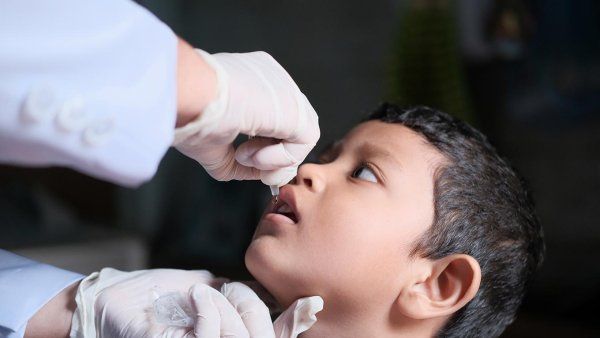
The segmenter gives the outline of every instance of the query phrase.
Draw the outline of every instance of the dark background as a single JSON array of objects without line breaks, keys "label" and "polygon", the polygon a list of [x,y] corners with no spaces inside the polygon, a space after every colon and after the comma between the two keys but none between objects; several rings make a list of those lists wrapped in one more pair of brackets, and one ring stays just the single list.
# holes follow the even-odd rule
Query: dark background
[{"label": "dark background", "polygon": [[[547,249],[546,261],[526,299],[516,323],[507,330],[505,337],[554,336],[600,336],[599,310],[600,298],[600,102],[600,2],[591,0],[517,1],[486,0],[340,1],[213,0],[205,1],[140,1],[190,43],[209,52],[244,52],[265,49],[287,69],[319,114],[322,133],[319,148],[344,135],[359,119],[386,99],[403,104],[427,104],[459,116],[481,129],[530,183],[545,233]],[[86,177],[67,169],[30,169],[0,166],[0,247],[85,274],[110,265],[125,270],[151,267],[204,268],[231,278],[250,278],[243,265],[243,253],[269,195],[266,186],[253,182],[214,183],[195,162],[172,150],[165,157],[154,179],[136,190],[125,189]]]}]

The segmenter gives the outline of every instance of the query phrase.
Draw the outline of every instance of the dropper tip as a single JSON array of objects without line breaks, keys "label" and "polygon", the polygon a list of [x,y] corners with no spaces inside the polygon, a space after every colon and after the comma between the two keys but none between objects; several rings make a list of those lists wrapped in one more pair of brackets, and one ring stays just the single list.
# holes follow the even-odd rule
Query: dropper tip
[{"label": "dropper tip", "polygon": [[277,204],[278,200],[279,192],[279,187],[276,185],[270,185],[269,187],[271,191],[271,193],[274,198],[273,200],[273,204]]}]

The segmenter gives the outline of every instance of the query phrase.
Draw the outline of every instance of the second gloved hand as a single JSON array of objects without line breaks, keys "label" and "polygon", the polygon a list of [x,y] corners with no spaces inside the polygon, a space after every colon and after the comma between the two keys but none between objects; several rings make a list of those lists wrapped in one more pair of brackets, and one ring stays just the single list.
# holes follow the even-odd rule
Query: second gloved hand
[{"label": "second gloved hand", "polygon": [[[124,272],[109,268],[105,268],[98,273],[93,273],[81,282],[76,296],[77,308],[74,314],[70,337],[75,338],[100,337],[121,338],[152,338],[156,337],[187,338],[197,337],[208,338],[216,338],[224,336],[241,338],[257,336],[253,334],[254,327],[246,328],[244,320],[226,298],[213,287],[219,287],[226,279],[214,278],[208,271],[190,271],[167,269],[147,270]],[[186,327],[166,325],[154,313],[154,302],[158,297],[158,293],[172,293],[181,294],[189,305],[189,311],[193,312],[191,325]]]},{"label": "second gloved hand", "polygon": [[[260,52],[235,54],[231,53],[209,54],[198,50],[202,57],[216,71],[218,82],[217,98],[204,109],[199,118],[176,130],[174,146],[184,154],[198,161],[212,177],[218,180],[237,180],[260,179],[266,184],[280,186],[287,183],[295,176],[296,168],[305,158],[316,143],[320,135],[317,114],[287,72],[268,53]],[[232,143],[239,134],[259,137],[246,141],[235,150]]]},{"label": "second gloved hand", "polygon": [[[296,338],[303,332],[309,329],[316,323],[317,319],[316,314],[323,309],[323,299],[319,296],[304,297],[297,300],[293,303],[284,311],[280,314],[273,324],[271,324],[268,308],[255,291],[245,284],[238,282],[224,284],[221,288],[221,292],[234,307],[243,319],[246,327],[258,337],[263,338]],[[253,338],[252,333],[249,337]]]}]

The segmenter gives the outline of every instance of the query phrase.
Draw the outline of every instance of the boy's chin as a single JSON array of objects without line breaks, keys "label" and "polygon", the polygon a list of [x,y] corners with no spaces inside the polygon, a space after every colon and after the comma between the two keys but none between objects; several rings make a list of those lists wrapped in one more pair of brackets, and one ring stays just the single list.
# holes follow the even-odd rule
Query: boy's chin
[{"label": "boy's chin", "polygon": [[273,247],[266,245],[260,241],[253,241],[246,252],[245,257],[245,264],[248,270],[251,274],[266,290],[272,294],[279,304],[285,307],[289,306],[295,299],[297,288],[293,287],[301,281],[297,280],[304,274],[298,274],[290,269],[294,266],[293,262],[286,262],[284,257],[276,252]]},{"label": "boy's chin", "polygon": [[281,251],[281,246],[276,239],[268,236],[264,236],[253,240],[247,249],[245,255],[245,264],[250,273],[258,280],[262,277],[276,278],[285,268],[286,264],[284,255]]}]

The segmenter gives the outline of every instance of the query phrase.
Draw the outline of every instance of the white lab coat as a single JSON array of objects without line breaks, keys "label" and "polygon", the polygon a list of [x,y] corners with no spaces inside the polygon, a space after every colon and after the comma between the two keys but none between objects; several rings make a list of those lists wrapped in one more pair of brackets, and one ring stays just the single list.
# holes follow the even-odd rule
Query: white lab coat
[{"label": "white lab coat", "polygon": [[68,166],[91,176],[128,186],[138,185],[153,176],[160,160],[172,142],[176,113],[176,37],[170,29],[146,10],[129,0],[1,0],[0,5],[0,162],[28,166]]},{"label": "white lab coat", "polygon": [[0,249],[0,337],[23,337],[26,327],[27,321],[46,303],[66,287],[83,278],[84,276],[30,260]]},{"label": "white lab coat", "polygon": [[[172,31],[145,9],[128,0],[0,0],[0,162],[20,166],[66,166],[95,177],[128,186],[136,186],[152,177],[162,157],[172,142],[176,113],[176,37]],[[0,337],[22,337],[28,319],[53,296],[83,276],[21,258],[0,249]]]}]

